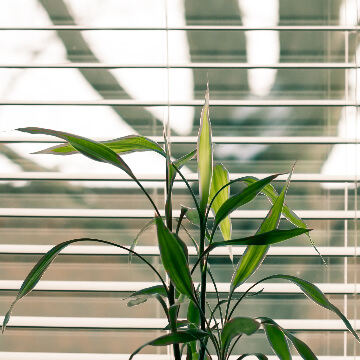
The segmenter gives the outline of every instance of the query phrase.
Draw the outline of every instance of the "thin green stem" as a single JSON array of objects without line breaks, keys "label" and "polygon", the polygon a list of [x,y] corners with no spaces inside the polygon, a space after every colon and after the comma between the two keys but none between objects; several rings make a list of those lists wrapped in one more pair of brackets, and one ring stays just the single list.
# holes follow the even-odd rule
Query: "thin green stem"
[{"label": "thin green stem", "polygon": [[[216,294],[218,303],[220,303],[221,302],[219,294],[215,280],[210,270],[209,269],[207,270],[210,276],[215,289]],[[221,306],[219,306],[219,310],[222,327],[224,325],[223,318],[223,316]]]},{"label": "thin green stem", "polygon": [[140,182],[134,177],[133,178],[133,179],[141,189],[147,197],[151,203],[153,207],[154,208],[157,215],[157,216],[161,217],[160,213],[157,207],[152,199],[148,193],[144,188]]}]

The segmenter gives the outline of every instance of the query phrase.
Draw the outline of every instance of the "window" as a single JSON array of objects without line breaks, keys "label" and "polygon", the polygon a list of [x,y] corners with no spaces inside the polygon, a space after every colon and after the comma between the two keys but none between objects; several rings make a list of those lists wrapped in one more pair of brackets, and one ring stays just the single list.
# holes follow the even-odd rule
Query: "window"
[{"label": "window", "polygon": [[[358,191],[359,159],[358,66],[359,6],[357,0],[230,0],[226,1],[154,0],[13,0],[0,3],[0,95],[0,197],[0,259],[0,299],[1,315],[5,314],[24,278],[40,255],[59,242],[80,237],[101,238],[130,246],[140,227],[154,214],[148,203],[124,174],[76,155],[63,157],[29,154],[45,147],[55,139],[46,137],[26,136],[12,130],[19,127],[36,126],[67,131],[98,139],[109,139],[137,133],[162,141],[163,122],[170,122],[173,157],[178,157],[195,148],[198,125],[207,79],[210,83],[210,110],[215,146],[215,160],[224,164],[235,177],[252,174],[260,177],[270,173],[289,171],[296,160],[297,164],[286,202],[314,229],[312,236],[326,262],[327,268],[304,236],[272,248],[262,267],[250,282],[268,274],[288,273],[311,280],[318,285],[358,328]],[[51,267],[33,293],[17,305],[6,334],[0,337],[1,359],[94,360],[125,359],[136,347],[160,333],[165,323],[157,305],[150,301],[140,307],[128,308],[122,299],[148,282],[156,281],[135,258],[128,267],[128,257],[100,245],[74,246],[66,250]],[[248,301],[240,311],[256,316],[271,315],[287,328],[296,332],[323,360],[358,356],[359,348],[334,316],[314,305],[288,284],[269,283],[256,301]],[[164,163],[154,154],[141,153],[126,156],[126,161],[155,197],[160,208],[164,201]],[[253,205],[233,215],[233,236],[253,234],[268,206],[265,198],[259,197]],[[216,278],[227,288],[232,269],[227,253],[219,253],[212,266]],[[154,230],[150,230],[140,237],[138,250],[157,265],[158,259]],[[272,355],[264,336],[260,333],[247,341],[245,350],[240,343],[237,352],[257,350]],[[186,189],[178,184],[174,201],[175,212],[183,204],[192,205]],[[167,359],[167,349],[145,348],[142,357],[146,359]],[[186,172],[196,190],[196,164],[190,164]],[[242,249],[236,249],[235,262],[239,259]]]}]

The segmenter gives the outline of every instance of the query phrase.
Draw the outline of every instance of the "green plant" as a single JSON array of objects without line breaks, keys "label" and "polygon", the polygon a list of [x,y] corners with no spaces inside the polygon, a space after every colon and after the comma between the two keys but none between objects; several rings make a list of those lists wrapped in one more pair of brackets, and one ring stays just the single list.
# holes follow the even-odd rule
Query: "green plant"
[{"label": "green plant", "polygon": [[[175,359],[179,360],[185,351],[189,360],[211,358],[210,343],[219,360],[227,360],[239,339],[244,335],[250,336],[262,327],[276,355],[281,359],[291,359],[288,342],[292,343],[303,359],[316,359],[315,355],[306,344],[269,318],[233,317],[234,311],[241,302],[257,284],[272,279],[280,279],[290,281],[299,287],[307,297],[319,305],[337,314],[358,341],[359,337],[348,321],[338,308],[331,304],[321,291],[311,283],[294,276],[277,274],[266,277],[250,287],[239,297],[235,297],[234,292],[241,284],[245,283],[261,264],[271,244],[277,243],[306,233],[311,241],[306,225],[284,202],[292,171],[279,195],[270,183],[280,174],[273,175],[260,180],[253,177],[244,177],[229,182],[229,173],[222,164],[213,166],[213,157],[209,111],[209,93],[207,89],[201,116],[197,149],[175,161],[171,161],[166,136],[164,150],[160,145],[145,137],[139,136],[129,136],[101,143],[68,133],[40,128],[22,128],[17,130],[34,134],[43,134],[55,136],[67,142],[40,152],[51,154],[67,154],[80,153],[94,160],[111,164],[126,172],[137,184],[151,203],[155,212],[154,218],[140,230],[140,234],[152,225],[156,225],[162,265],[170,279],[168,283],[154,266],[135,251],[137,238],[130,249],[121,245],[104,240],[83,238],[70,240],[57,245],[42,257],[25,279],[3,322],[3,332],[16,302],[32,291],[46,270],[63,248],[76,242],[93,241],[115,246],[129,251],[130,255],[136,256],[149,266],[159,279],[159,285],[141,290],[133,294],[128,306],[138,305],[151,297],[156,298],[161,305],[168,321],[168,333],[143,345],[132,354],[130,359],[144,347],[148,345],[156,346],[173,345]],[[166,190],[165,217],[164,220],[154,202],[127,165],[120,155],[136,151],[155,151],[166,158]],[[227,299],[221,300],[217,292],[218,304],[212,309],[208,310],[206,282],[208,277],[212,280],[216,290],[216,283],[208,265],[209,256],[215,248],[230,245],[247,245],[246,251],[235,268],[231,281],[231,286]],[[238,208],[254,200],[262,192],[273,204],[258,230],[253,236],[237,239],[231,239],[231,213]],[[187,187],[193,200],[195,208],[182,207],[180,216],[176,221],[176,228],[173,232],[172,201],[173,184],[176,174],[180,176]],[[198,242],[191,238],[197,251],[196,262],[190,266],[187,246],[178,235],[185,217],[199,228]],[[199,182],[199,201],[180,169],[183,166],[197,155]],[[296,227],[289,230],[278,230],[281,214]],[[245,186],[243,190],[230,197],[230,185],[236,182],[243,182]],[[180,307],[187,307],[187,319],[181,321],[178,317]],[[214,235],[219,227],[225,241],[214,241]],[[200,272],[200,283],[198,288],[195,287],[193,278],[195,271]],[[256,358],[266,359],[266,355],[255,353]],[[242,359],[252,354],[244,354],[237,359]],[[210,211],[213,210],[214,219],[210,220]],[[219,323],[215,317],[219,315]]]}]

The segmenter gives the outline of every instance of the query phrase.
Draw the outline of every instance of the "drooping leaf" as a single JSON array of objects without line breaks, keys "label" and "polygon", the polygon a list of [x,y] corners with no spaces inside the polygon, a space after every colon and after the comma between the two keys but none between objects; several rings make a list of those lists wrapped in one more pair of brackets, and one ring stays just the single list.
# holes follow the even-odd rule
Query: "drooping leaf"
[{"label": "drooping leaf", "polygon": [[288,344],[288,343],[283,332],[277,327],[269,323],[265,322],[264,324],[263,322],[264,329],[267,336],[269,342],[276,355],[277,355],[280,360],[291,360],[292,358]]},{"label": "drooping leaf", "polygon": [[312,351],[304,342],[293,335],[288,331],[280,326],[273,320],[269,318],[265,317],[261,317],[257,319],[259,319],[263,325],[267,324],[267,325],[275,327],[285,335],[293,344],[301,357],[305,360],[317,360],[316,356]]},{"label": "drooping leaf", "polygon": [[227,322],[224,326],[221,333],[222,355],[226,354],[232,340],[236,337],[240,335],[244,334],[249,336],[258,330],[260,323],[256,319],[245,317],[237,317]]},{"label": "drooping leaf", "polygon": [[[176,325],[176,329],[179,329],[189,326],[189,322],[186,320],[177,320]],[[171,330],[171,327],[169,323],[164,329],[165,330]]]},{"label": "drooping leaf", "polygon": [[[140,230],[133,241],[133,242],[130,248],[131,250],[135,250],[135,248],[137,244],[138,240],[141,235],[155,224],[155,218],[153,218],[144,225]],[[133,254],[130,251],[129,256],[129,264],[131,263]]]},{"label": "drooping leaf", "polygon": [[[146,137],[137,135],[131,135],[119,138],[100,142],[100,143],[105,145],[118,154],[123,154],[121,155],[142,151],[155,151],[165,157],[165,152],[158,143]],[[36,152],[36,154],[43,154],[66,155],[70,155],[75,154],[79,152],[72,145],[68,144],[61,144]]]},{"label": "drooping leaf", "polygon": [[200,226],[200,222],[199,215],[196,209],[193,208],[189,208],[185,206],[181,205],[182,210],[183,209],[186,209],[186,213],[185,215],[188,220],[194,225],[198,226],[198,227]]},{"label": "drooping leaf", "polygon": [[248,354],[244,354],[240,356],[237,360],[241,360],[245,358],[246,357],[250,356],[254,356],[258,358],[260,360],[268,360],[268,359],[264,354],[258,353],[246,353]]},{"label": "drooping leaf", "polygon": [[200,121],[200,126],[198,135],[197,150],[198,172],[199,182],[200,204],[200,211],[204,213],[207,205],[209,196],[211,179],[212,177],[213,157],[212,142],[212,137],[210,120],[209,115],[209,90],[208,85],[205,96],[205,103],[202,110]]},{"label": "drooping leaf", "polygon": [[162,296],[166,296],[167,294],[166,289],[161,285],[157,285],[149,287],[148,287],[132,293],[130,296],[131,297],[150,296],[155,295],[153,294],[158,294]]},{"label": "drooping leaf", "polygon": [[[213,169],[213,173],[210,190],[210,195],[209,199],[212,200],[217,192],[226,184],[229,182],[229,174],[226,168],[221,164],[217,164]],[[230,195],[230,187],[228,187],[222,190],[221,190],[214,200],[211,206],[215,216],[217,216],[219,210],[225,202],[229,199]],[[220,227],[223,237],[225,241],[231,239],[231,221],[230,216],[225,216],[220,222]]]},{"label": "drooping leaf", "polygon": [[194,289],[185,253],[177,238],[169,230],[164,224],[162,219],[156,216],[156,221],[159,247],[162,263],[168,275],[178,291],[192,299],[194,299]]},{"label": "drooping leaf", "polygon": [[208,333],[198,329],[188,329],[167,334],[148,342],[140,347],[132,353],[129,359],[130,360],[145,347],[150,345],[151,346],[165,346],[173,344],[186,343],[195,340],[203,339],[208,337]]},{"label": "drooping leaf", "polygon": [[105,145],[95,141],[76,135],[64,132],[47,129],[32,127],[25,128],[20,128],[16,130],[20,131],[25,132],[33,134],[41,134],[54,136],[65,140],[73,147],[78,151],[84,155],[94,160],[111,164],[121,169],[126,172],[129,176],[135,179],[135,177],[131,170],[121,157],[108,147]]},{"label": "drooping leaf", "polygon": [[[270,246],[268,245],[257,246],[249,245],[245,251],[244,255],[242,256],[234,273],[231,284],[231,292],[240,285],[252,275],[260,265],[264,259]],[[287,190],[290,183],[292,172],[291,172],[284,187],[283,188],[281,194],[277,198],[272,207],[260,226],[256,234],[259,234],[271,231],[277,229],[279,223]]]},{"label": "drooping leaf", "polygon": [[276,174],[268,177],[264,179],[260,180],[255,183],[250,185],[237,194],[231,197],[224,202],[216,214],[214,227],[218,226],[219,223],[235,210],[251,201],[260,193],[263,188],[276,178],[280,174]]},{"label": "drooping leaf", "polygon": [[[44,255],[40,259],[27,276],[23,282],[21,287],[14,301],[11,305],[9,310],[5,316],[2,328],[3,333],[10,319],[11,314],[14,307],[17,302],[32,291],[40,280],[45,272],[61,251],[69,245],[78,242],[82,242],[86,241],[97,242],[113,246],[129,251],[126,247],[112,242],[103,240],[87,238],[82,238],[78,239],[75,239],[63,242],[55,246],[51,249]],[[147,262],[144,258],[135,252],[133,253],[136,255],[151,267],[152,267],[153,271],[156,271],[151,264]]]},{"label": "drooping leaf", "polygon": [[308,298],[312,300],[319,305],[333,312],[339,316],[339,317],[344,323],[347,328],[360,343],[360,338],[347,319],[341,312],[337,307],[330,302],[319,288],[313,284],[307,281],[297,277],[288,275],[277,274],[265,278],[266,280],[271,279],[282,279],[287,280],[293,283],[299,287],[304,293]]}]

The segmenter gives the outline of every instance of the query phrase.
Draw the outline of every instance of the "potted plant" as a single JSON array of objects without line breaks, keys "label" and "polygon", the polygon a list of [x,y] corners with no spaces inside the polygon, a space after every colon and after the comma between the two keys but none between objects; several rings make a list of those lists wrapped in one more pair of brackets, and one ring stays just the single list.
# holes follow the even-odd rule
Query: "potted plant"
[{"label": "potted plant", "polygon": [[[31,127],[18,129],[26,133],[53,135],[67,142],[47,149],[41,153],[58,154],[80,153],[94,160],[108,163],[124,171],[135,181],[154,208],[154,217],[141,231],[145,231],[151,224],[156,226],[161,262],[170,280],[167,282],[156,268],[136,251],[136,240],[131,248],[104,240],[83,238],[66,241],[54,247],[40,259],[25,279],[3,322],[4,331],[16,303],[31,292],[58,254],[67,246],[79,242],[92,241],[122,248],[143,261],[158,277],[159,285],[143,289],[132,294],[129,306],[139,305],[151,297],[157,298],[162,307],[167,321],[166,334],[147,343],[135,350],[130,359],[146,346],[160,346],[173,345],[174,360],[179,360],[184,354],[190,360],[211,359],[215,354],[219,360],[228,359],[237,343],[242,337],[251,335],[263,328],[274,352],[281,359],[292,359],[288,343],[292,343],[303,359],[317,359],[311,349],[302,341],[269,318],[233,317],[234,311],[249,294],[255,286],[270,279],[279,279],[289,281],[297,285],[306,296],[317,304],[337,314],[356,339],[360,342],[358,335],[344,315],[325,296],[318,287],[307,281],[291,275],[275,274],[259,280],[239,296],[235,291],[240,285],[245,283],[262,263],[271,244],[281,242],[306,233],[310,239],[308,226],[285,203],[285,196],[290,183],[292,171],[279,195],[270,183],[281,174],[275,174],[260,180],[249,176],[230,181],[227,169],[221,164],[213,165],[212,135],[209,114],[209,89],[207,89],[201,115],[197,149],[174,161],[171,159],[166,136],[164,149],[157,143],[143,136],[129,136],[101,143],[79,136],[59,131]],[[153,200],[120,155],[136,151],[155,151],[166,158],[166,193],[165,214],[164,218]],[[216,290],[216,284],[208,265],[212,251],[217,247],[247,245],[246,250],[234,270],[228,297],[222,300],[218,297],[217,305],[210,310],[207,305],[207,280],[211,278]],[[261,192],[271,201],[271,208],[254,235],[238,239],[231,239],[231,212],[254,200]],[[194,208],[182,207],[179,219],[172,219],[172,193],[175,176],[180,176],[189,191],[194,203]],[[187,245],[178,235],[185,217],[198,227],[198,241],[191,239],[198,253],[195,262],[190,264]],[[199,199],[195,194],[180,169],[196,155],[199,180]],[[230,184],[241,182],[246,185],[242,191],[230,197]],[[278,228],[281,215],[294,225],[293,229],[282,230]],[[238,360],[254,354],[258,359],[266,359],[266,355],[259,353],[252,354],[244,353]],[[179,319],[179,309],[187,307],[187,319]],[[214,241],[214,235],[220,228],[224,241]],[[197,271],[200,276],[199,286],[195,286],[194,277]]]}]

